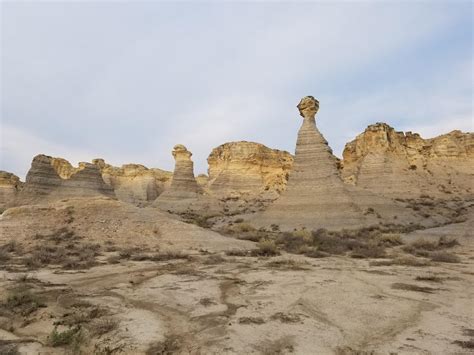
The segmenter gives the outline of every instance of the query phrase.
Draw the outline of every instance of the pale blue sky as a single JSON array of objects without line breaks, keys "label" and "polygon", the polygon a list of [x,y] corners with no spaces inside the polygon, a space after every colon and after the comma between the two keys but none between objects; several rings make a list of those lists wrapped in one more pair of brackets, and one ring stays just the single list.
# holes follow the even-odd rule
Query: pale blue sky
[{"label": "pale blue sky", "polygon": [[420,132],[426,138],[457,129],[473,131],[473,41],[473,4],[469,1],[430,2],[398,1],[346,2],[208,2],[70,1],[34,2],[2,1],[1,7],[1,168],[24,177],[35,154],[42,153],[66,158],[74,164],[100,157],[115,165],[132,162],[172,170],[174,165],[170,150],[176,143],[184,144],[192,151],[197,173],[207,172],[206,159],[212,148],[225,142],[239,140],[255,141],[292,152],[301,120],[295,107],[302,96],[313,95],[321,101],[317,124],[338,157],[344,145],[373,122],[385,121],[399,130]]}]

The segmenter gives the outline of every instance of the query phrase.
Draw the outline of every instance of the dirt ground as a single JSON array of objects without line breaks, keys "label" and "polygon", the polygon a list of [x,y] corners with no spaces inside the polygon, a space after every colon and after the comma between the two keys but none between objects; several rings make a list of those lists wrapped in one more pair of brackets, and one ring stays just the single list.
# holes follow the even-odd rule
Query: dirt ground
[{"label": "dirt ground", "polygon": [[[0,271],[0,349],[1,354],[125,353],[130,354],[453,354],[468,354],[474,352],[474,245],[472,234],[474,218],[463,222],[401,235],[404,241],[437,239],[441,236],[455,238],[460,243],[450,250],[461,259],[456,262],[431,262],[425,266],[373,263],[380,260],[333,256],[314,258],[283,252],[276,257],[240,256],[229,251],[255,249],[256,243],[223,236],[214,232],[174,220],[152,209],[137,209],[109,200],[93,201],[79,200],[46,207],[31,207],[10,211],[0,218],[0,244],[8,243],[15,235],[21,252],[5,254]],[[94,241],[90,236],[101,235],[97,240],[102,246],[87,269],[50,264],[30,267],[17,261],[45,243],[52,243],[48,233],[64,224],[82,238],[66,247],[76,250],[79,244]],[[124,250],[124,245],[136,247],[133,251]]]}]

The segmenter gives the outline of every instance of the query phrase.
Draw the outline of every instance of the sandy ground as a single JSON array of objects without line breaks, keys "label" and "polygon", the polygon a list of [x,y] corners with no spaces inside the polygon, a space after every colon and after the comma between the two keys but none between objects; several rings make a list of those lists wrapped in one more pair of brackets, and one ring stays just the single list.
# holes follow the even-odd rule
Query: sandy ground
[{"label": "sandy ground", "polygon": [[[72,311],[72,302],[85,301],[108,310],[108,316],[118,321],[119,326],[100,336],[88,337],[81,346],[83,353],[139,353],[214,354],[470,354],[472,350],[459,345],[472,337],[474,325],[474,245],[472,237],[472,221],[411,233],[405,239],[438,237],[444,235],[457,238],[461,244],[452,250],[462,259],[460,263],[434,263],[430,266],[369,266],[369,260],[344,257],[332,257],[317,259],[288,254],[272,258],[227,256],[224,251],[237,248],[254,248],[254,243],[230,238],[173,220],[151,210],[138,213],[135,208],[122,213],[141,215],[116,225],[117,221],[97,222],[108,218],[104,210],[117,214],[125,207],[106,201],[104,206],[79,217],[82,202],[74,202],[76,221],[94,215],[89,226],[74,225],[79,230],[102,228],[106,240],[109,228],[116,233],[132,227],[136,229],[122,235],[124,244],[137,237],[139,245],[147,244],[134,232],[146,230],[157,246],[189,252],[193,256],[189,259],[161,261],[139,261],[123,260],[117,264],[107,264],[108,252],[98,257],[101,264],[88,270],[68,271],[53,266],[26,272],[39,291],[48,296],[47,306],[36,311],[22,324],[0,317],[0,344],[14,344],[22,354],[61,354],[73,350],[69,348],[48,346],[48,337],[56,322]],[[27,240],[28,234],[44,223],[40,218],[20,228],[14,226],[25,212],[15,212],[0,219],[5,243],[7,234],[15,230]],[[0,297],[4,298],[26,271],[0,270]],[[54,206],[60,212],[44,211],[47,218],[62,218],[62,207]],[[435,276],[437,282],[416,279]],[[285,261],[278,265],[274,261]]]}]

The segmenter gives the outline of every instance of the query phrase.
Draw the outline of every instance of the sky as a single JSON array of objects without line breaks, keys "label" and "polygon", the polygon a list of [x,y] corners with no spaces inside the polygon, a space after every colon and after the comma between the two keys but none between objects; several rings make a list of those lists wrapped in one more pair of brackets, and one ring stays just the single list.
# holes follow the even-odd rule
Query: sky
[{"label": "sky", "polygon": [[453,130],[473,131],[473,5],[471,1],[377,1],[355,2],[242,1],[238,2],[86,1],[2,1],[0,5],[1,68],[0,77],[0,168],[24,178],[34,156],[41,153],[69,160],[73,165],[99,157],[114,165],[133,163],[170,170],[174,167],[171,151],[175,144],[184,144],[193,154],[196,174],[207,172],[207,158],[212,149],[225,142],[245,140],[262,143],[272,148],[294,152],[297,132],[302,120],[295,106],[303,96],[311,95],[321,101],[316,123],[337,156],[341,156],[345,144],[374,122],[386,122],[397,130],[418,132],[426,139]]}]

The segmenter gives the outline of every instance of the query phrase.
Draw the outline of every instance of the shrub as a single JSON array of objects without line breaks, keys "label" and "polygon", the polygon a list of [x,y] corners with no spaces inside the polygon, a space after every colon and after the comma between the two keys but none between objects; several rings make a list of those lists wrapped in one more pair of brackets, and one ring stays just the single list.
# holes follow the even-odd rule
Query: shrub
[{"label": "shrub", "polygon": [[242,324],[264,324],[265,322],[263,318],[259,317],[243,317],[239,318],[239,323]]},{"label": "shrub", "polygon": [[55,327],[48,337],[48,344],[53,347],[57,347],[61,346],[70,345],[81,338],[81,329],[79,325],[75,327],[61,332],[57,330],[57,327]]},{"label": "shrub", "polygon": [[352,259],[353,258],[382,258],[386,256],[385,249],[382,247],[375,244],[364,244],[366,245],[357,246],[351,254]]},{"label": "shrub", "polygon": [[12,291],[12,293],[8,297],[6,301],[1,304],[1,307],[11,312],[25,316],[29,315],[34,312],[41,307],[47,307],[36,295],[22,287]]},{"label": "shrub", "polygon": [[264,239],[266,240],[261,240],[258,244],[258,249],[251,252],[255,255],[260,256],[275,256],[280,254],[278,250],[277,246],[274,241],[269,239]]}]

